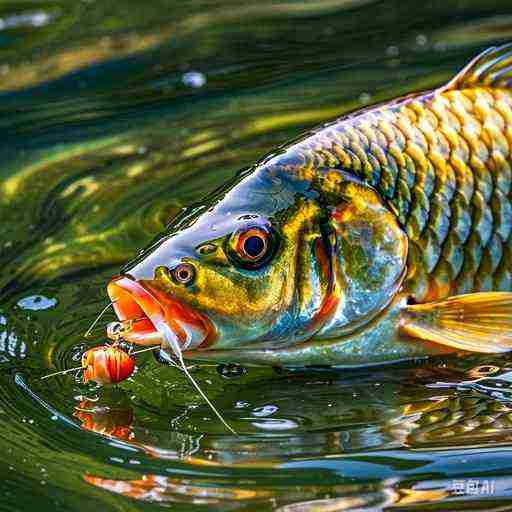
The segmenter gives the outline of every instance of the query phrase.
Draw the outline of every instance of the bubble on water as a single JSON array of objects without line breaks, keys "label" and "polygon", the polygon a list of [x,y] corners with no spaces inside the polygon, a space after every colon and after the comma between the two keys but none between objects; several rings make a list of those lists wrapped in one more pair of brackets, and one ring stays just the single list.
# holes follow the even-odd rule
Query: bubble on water
[{"label": "bubble on water", "polygon": [[82,358],[83,353],[88,349],[88,345],[86,343],[82,342],[77,344],[72,347],[70,352],[71,356],[71,359],[76,362],[80,362]]},{"label": "bubble on water", "polygon": [[206,77],[203,73],[195,71],[185,73],[182,77],[182,83],[187,86],[195,88],[200,88],[206,84]]},{"label": "bubble on water", "polygon": [[427,36],[424,34],[418,34],[416,37],[416,44],[419,46],[424,46],[427,44],[428,40]]},{"label": "bubble on water", "polygon": [[17,28],[20,27],[41,27],[47,25],[52,20],[53,16],[45,11],[35,11],[21,14],[17,14],[0,18],[0,30]]},{"label": "bubble on water", "polygon": [[360,102],[364,104],[368,104],[371,100],[371,96],[369,93],[363,92],[365,93],[361,93],[359,97]]},{"label": "bubble on water", "polygon": [[391,45],[393,46],[388,46],[386,49],[386,55],[389,57],[397,57],[399,54],[399,48],[396,46],[395,46]]},{"label": "bubble on water", "polygon": [[16,305],[25,310],[42,310],[49,309],[56,306],[57,302],[56,298],[49,298],[42,295],[32,295],[19,300]]},{"label": "bubble on water", "polygon": [[240,377],[247,373],[247,369],[239,365],[234,364],[230,363],[222,364],[217,366],[217,372],[222,376],[228,379]]},{"label": "bubble on water", "polygon": [[252,412],[253,415],[259,417],[267,417],[273,414],[280,409],[277,406],[273,405],[266,405],[264,406],[255,408]]}]

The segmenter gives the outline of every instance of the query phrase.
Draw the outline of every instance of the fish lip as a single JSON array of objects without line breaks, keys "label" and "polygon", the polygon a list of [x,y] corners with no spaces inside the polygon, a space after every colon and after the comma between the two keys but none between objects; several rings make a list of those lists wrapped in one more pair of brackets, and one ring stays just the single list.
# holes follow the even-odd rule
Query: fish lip
[{"label": "fish lip", "polygon": [[[123,333],[123,338],[130,342],[140,345],[168,344],[163,332],[170,329],[176,337],[183,350],[198,349],[204,348],[211,342],[212,334],[211,324],[201,315],[195,314],[194,322],[186,317],[195,313],[189,308],[173,298],[164,295],[155,288],[146,283],[142,283],[127,275],[121,275],[112,279],[107,286],[107,292],[113,304],[114,310],[120,321],[142,319],[143,330],[137,328],[137,323],[133,323],[133,329]],[[195,328],[199,336],[192,340],[187,332],[187,326]],[[188,324],[182,323],[188,320]]]},{"label": "fish lip", "polygon": [[[165,314],[161,305],[155,297],[141,284],[130,277],[126,276],[117,276],[110,281],[107,287],[107,292],[113,304],[114,310],[120,322],[130,320],[141,319],[149,321],[149,326],[146,321],[146,327],[141,336],[137,336],[136,329],[131,329],[127,332],[123,333],[123,337],[128,341],[141,345],[158,343],[162,343],[163,338],[160,334],[157,324],[165,318]],[[149,340],[149,334],[153,334],[151,342]]]}]

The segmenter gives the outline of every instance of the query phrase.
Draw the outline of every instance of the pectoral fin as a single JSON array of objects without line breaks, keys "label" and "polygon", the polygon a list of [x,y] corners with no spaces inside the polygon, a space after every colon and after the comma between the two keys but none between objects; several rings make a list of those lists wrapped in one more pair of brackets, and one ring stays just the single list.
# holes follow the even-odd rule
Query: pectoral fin
[{"label": "pectoral fin", "polygon": [[506,292],[482,292],[451,297],[442,301],[408,306],[402,319],[401,330],[410,336],[438,343],[458,349],[475,352],[488,353],[506,352],[512,350],[512,293]]}]

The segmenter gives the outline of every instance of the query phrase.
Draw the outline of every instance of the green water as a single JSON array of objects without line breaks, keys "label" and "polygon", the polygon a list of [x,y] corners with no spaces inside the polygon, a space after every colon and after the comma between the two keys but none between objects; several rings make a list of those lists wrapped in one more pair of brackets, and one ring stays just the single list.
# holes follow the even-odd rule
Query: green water
[{"label": "green water", "polygon": [[177,370],[161,365],[149,354],[139,357],[136,375],[115,389],[86,387],[71,375],[40,381],[43,374],[78,365],[81,351],[104,340],[101,325],[89,343],[81,337],[106,301],[105,283],[185,205],[197,200],[236,172],[309,127],[368,104],[442,84],[473,55],[490,44],[512,40],[512,6],[509,0],[380,1],[358,0],[267,1],[28,1],[0,3],[0,510],[104,511],[169,509],[176,510],[334,511],[357,510],[504,510],[512,506],[512,362],[509,356],[440,359],[414,366],[353,372],[291,373],[252,368],[242,377],[225,378],[213,367],[198,367],[193,374],[240,436],[230,434]]}]

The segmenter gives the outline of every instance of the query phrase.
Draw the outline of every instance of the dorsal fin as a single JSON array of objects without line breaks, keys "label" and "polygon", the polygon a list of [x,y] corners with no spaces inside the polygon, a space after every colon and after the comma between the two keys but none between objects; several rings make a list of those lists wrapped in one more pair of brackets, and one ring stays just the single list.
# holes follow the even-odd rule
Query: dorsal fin
[{"label": "dorsal fin", "polygon": [[484,51],[476,57],[463,69],[445,86],[444,90],[457,89],[461,89],[480,86],[500,88],[512,87],[512,42],[498,47],[491,47]]}]

